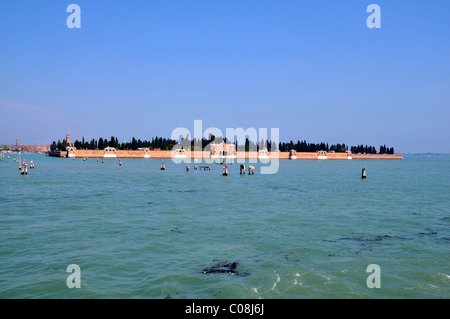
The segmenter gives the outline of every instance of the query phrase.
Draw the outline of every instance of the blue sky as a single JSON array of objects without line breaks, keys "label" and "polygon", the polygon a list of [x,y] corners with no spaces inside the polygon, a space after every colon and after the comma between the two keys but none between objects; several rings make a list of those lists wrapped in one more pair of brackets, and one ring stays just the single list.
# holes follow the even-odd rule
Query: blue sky
[{"label": "blue sky", "polygon": [[[203,120],[203,128],[218,127],[224,132],[227,127],[279,128],[281,141],[305,139],[309,142],[319,142],[394,146],[397,152],[450,152],[450,18],[450,1],[382,1],[344,0],[340,1],[262,0],[105,1],[104,0],[0,1],[0,143],[14,144],[16,136],[23,143],[48,144],[70,132],[73,139],[117,136],[121,142],[135,138],[148,139],[157,136],[170,137],[172,130],[183,126],[193,131],[194,120]],[[69,29],[66,25],[67,5],[77,3],[81,9],[81,29]],[[373,2],[381,7],[381,29],[368,29],[366,7]]]}]

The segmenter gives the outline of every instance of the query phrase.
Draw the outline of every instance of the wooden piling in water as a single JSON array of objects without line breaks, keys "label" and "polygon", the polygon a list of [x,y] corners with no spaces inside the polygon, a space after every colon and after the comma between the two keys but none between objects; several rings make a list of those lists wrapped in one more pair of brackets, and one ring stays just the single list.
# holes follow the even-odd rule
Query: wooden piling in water
[{"label": "wooden piling in water", "polygon": [[248,171],[249,175],[254,175],[255,166],[249,165],[249,173]]},{"label": "wooden piling in water", "polygon": [[366,179],[366,171],[365,167],[363,167],[362,172],[361,178],[364,179]]},{"label": "wooden piling in water", "polygon": [[27,164],[24,164],[22,170],[21,171],[21,175],[27,175]]},{"label": "wooden piling in water", "polygon": [[241,176],[243,173],[245,176],[245,164],[240,164],[240,172]]}]

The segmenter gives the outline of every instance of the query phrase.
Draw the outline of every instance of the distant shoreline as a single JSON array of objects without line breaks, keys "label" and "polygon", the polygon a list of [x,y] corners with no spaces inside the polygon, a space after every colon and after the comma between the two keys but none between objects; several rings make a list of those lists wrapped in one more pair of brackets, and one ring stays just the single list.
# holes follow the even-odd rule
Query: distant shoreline
[{"label": "distant shoreline", "polygon": [[428,152],[424,153],[406,153],[403,155],[410,156],[449,156],[450,154],[450,153],[437,153]]}]

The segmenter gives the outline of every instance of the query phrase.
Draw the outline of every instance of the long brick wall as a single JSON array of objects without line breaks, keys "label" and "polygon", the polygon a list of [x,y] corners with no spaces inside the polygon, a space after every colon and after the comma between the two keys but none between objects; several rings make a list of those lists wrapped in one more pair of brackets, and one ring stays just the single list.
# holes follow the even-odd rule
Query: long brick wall
[{"label": "long brick wall", "polygon": [[[143,150],[118,150],[115,152],[106,152],[102,150],[81,150],[77,149],[69,153],[65,151],[57,152],[49,152],[49,156],[58,157],[69,157],[69,155],[74,154],[76,158],[103,158],[105,154],[116,154],[116,158],[145,158],[146,153],[151,158],[168,159],[172,158],[172,151],[158,150],[150,150],[148,153]],[[403,159],[403,154],[358,154],[336,153],[326,153],[327,160],[348,160],[350,155],[352,159]],[[296,155],[296,160],[318,160],[318,153],[314,152],[298,152]],[[258,152],[237,152],[235,156],[239,159],[254,159],[258,158]],[[210,158],[210,153],[206,151],[187,152],[187,158]],[[269,152],[268,157],[276,159],[285,160],[289,160],[289,152]]]}]

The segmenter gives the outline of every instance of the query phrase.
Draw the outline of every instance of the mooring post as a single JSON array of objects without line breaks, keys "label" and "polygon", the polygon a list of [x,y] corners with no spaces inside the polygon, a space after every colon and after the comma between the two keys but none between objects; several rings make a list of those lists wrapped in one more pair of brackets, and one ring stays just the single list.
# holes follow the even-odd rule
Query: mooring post
[{"label": "mooring post", "polygon": [[190,166],[188,164],[186,167],[186,171],[189,171],[190,170]]},{"label": "mooring post", "polygon": [[223,176],[228,176],[228,172],[226,164],[223,164]]},{"label": "mooring post", "polygon": [[240,172],[241,176],[243,173],[245,176],[245,164],[240,164]]},{"label": "mooring post", "polygon": [[251,165],[249,165],[249,175],[254,175],[254,171],[255,167]]},{"label": "mooring post", "polygon": [[362,172],[361,178],[364,179],[366,179],[366,171],[365,167],[363,167]]},{"label": "mooring post", "polygon": [[21,172],[22,175],[27,175],[27,164],[24,164]]}]

